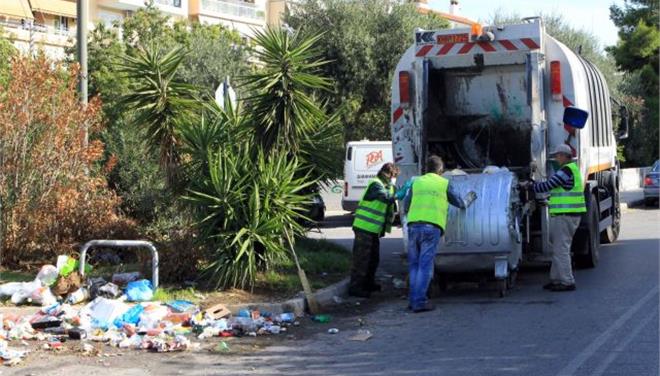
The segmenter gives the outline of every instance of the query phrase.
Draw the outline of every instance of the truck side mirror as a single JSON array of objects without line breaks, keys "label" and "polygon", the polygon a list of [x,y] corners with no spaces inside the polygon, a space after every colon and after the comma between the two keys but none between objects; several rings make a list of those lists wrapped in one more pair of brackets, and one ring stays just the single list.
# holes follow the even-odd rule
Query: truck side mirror
[{"label": "truck side mirror", "polygon": [[564,112],[563,119],[564,124],[577,129],[581,129],[585,126],[587,118],[588,118],[589,114],[587,111],[574,107],[570,106],[565,108]]},{"label": "truck side mirror", "polygon": [[619,122],[617,138],[620,140],[627,139],[629,135],[630,117],[627,108],[623,106],[619,106],[619,116],[620,122]]}]

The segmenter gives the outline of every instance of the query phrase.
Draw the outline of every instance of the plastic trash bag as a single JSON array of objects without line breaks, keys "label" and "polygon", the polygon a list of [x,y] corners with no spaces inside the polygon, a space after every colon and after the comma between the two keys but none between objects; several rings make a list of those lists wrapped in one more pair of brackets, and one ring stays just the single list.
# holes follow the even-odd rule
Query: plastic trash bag
[{"label": "plastic trash bag", "polygon": [[187,312],[191,312],[196,310],[197,306],[192,302],[185,300],[174,300],[166,303],[166,305],[170,307],[174,312],[180,312],[178,313]]},{"label": "plastic trash bag", "polygon": [[81,317],[83,314],[90,317],[90,323],[92,328],[99,328],[106,329],[119,317],[129,310],[129,306],[122,302],[117,300],[112,300],[101,297],[100,296],[83,308],[81,312]]},{"label": "plastic trash bag", "polygon": [[30,302],[32,293],[36,290],[43,287],[40,281],[36,280],[31,282],[22,282],[19,287],[14,293],[11,297],[11,302],[14,304],[20,304],[26,302]]},{"label": "plastic trash bag", "polygon": [[129,282],[126,289],[126,294],[129,301],[150,301],[153,297],[153,289],[150,281],[145,279],[136,281]]},{"label": "plastic trash bag", "polygon": [[114,320],[114,325],[120,329],[124,324],[132,324],[137,325],[140,320],[140,316],[144,310],[144,308],[141,304],[137,304],[131,308],[123,314]]},{"label": "plastic trash bag", "polygon": [[37,275],[35,280],[39,280],[44,286],[49,286],[53,285],[56,281],[59,275],[58,271],[56,267],[52,265],[43,265]]},{"label": "plastic trash bag", "polygon": [[0,285],[0,298],[10,297],[20,290],[23,284],[22,282],[11,282]]}]

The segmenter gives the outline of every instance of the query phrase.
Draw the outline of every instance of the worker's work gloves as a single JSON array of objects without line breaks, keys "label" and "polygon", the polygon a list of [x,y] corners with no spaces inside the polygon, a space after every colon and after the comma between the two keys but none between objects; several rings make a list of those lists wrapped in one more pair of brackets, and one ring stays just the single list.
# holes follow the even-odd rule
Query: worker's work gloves
[{"label": "worker's work gloves", "polygon": [[468,207],[476,200],[477,196],[476,192],[472,191],[470,191],[466,196],[464,200],[465,202],[466,208]]}]

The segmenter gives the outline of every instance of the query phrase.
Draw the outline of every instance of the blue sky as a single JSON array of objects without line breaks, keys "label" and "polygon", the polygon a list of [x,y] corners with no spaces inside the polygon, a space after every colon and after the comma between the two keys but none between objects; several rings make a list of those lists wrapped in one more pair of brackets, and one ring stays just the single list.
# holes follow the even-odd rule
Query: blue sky
[{"label": "blue sky", "polygon": [[[617,40],[617,29],[609,18],[609,8],[611,4],[623,5],[623,0],[459,0],[460,15],[482,22],[489,20],[499,8],[505,13],[516,13],[524,17],[534,15],[539,12],[546,13],[556,13],[562,15],[570,25],[578,29],[582,29],[592,33],[600,39],[602,47],[615,44]],[[449,0],[429,0],[429,7],[442,11],[449,11]]]}]

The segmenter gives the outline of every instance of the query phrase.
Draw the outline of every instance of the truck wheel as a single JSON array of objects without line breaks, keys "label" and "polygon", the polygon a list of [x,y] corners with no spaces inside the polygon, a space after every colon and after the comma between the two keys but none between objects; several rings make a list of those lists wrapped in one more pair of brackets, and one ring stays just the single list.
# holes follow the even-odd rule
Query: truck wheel
[{"label": "truck wheel", "polygon": [[587,246],[586,253],[576,255],[575,262],[576,260],[576,266],[580,268],[594,268],[597,266],[599,259],[599,255],[600,237],[598,229],[599,223],[599,210],[596,197],[592,194],[590,197],[587,214],[588,223],[587,224],[587,229],[584,233],[586,240],[584,245]]},{"label": "truck wheel", "polygon": [[618,238],[620,231],[621,218],[620,199],[620,193],[618,189],[615,184],[612,189],[613,190],[611,214],[612,218],[612,224],[605,229],[601,234],[600,241],[605,244],[614,243]]}]

